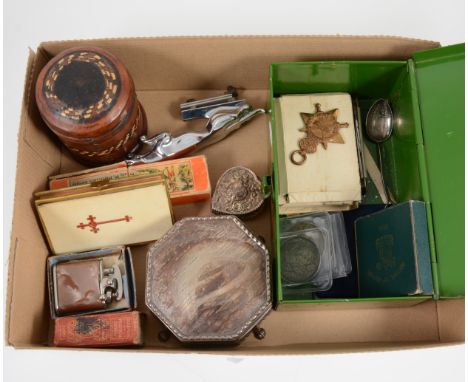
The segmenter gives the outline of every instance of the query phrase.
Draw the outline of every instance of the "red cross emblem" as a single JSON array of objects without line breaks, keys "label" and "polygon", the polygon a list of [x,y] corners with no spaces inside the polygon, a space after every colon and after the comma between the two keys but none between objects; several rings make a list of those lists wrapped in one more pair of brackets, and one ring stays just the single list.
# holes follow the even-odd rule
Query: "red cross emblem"
[{"label": "red cross emblem", "polygon": [[76,227],[81,229],[85,229],[86,227],[90,227],[90,231],[96,234],[99,230],[98,225],[99,225],[118,222],[123,221],[130,222],[131,219],[132,221],[132,217],[127,215],[122,218],[115,219],[104,221],[96,221],[96,217],[92,215],[87,216],[88,223],[86,224],[80,222]]}]

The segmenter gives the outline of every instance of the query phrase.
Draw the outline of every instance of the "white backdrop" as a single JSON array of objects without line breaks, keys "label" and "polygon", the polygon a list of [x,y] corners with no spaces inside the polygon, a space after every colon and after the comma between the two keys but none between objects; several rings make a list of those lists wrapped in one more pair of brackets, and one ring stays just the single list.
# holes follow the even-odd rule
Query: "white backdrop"
[{"label": "white backdrop", "polygon": [[[320,2],[287,0],[262,2],[240,0],[234,1],[175,0],[162,2],[135,0],[81,0],[72,2],[61,0],[4,0],[4,108],[3,125],[4,173],[3,276],[6,271],[13,201],[16,154],[16,139],[28,47],[35,48],[41,41],[86,38],[173,35],[264,34],[325,34],[396,35],[440,41],[444,45],[464,42],[464,0],[372,0],[334,0]],[[276,380],[299,381],[323,377],[335,380],[392,381],[398,380],[433,381],[449,378],[453,381],[463,380],[464,345],[431,349],[376,353],[290,357],[235,357],[186,355],[182,356],[78,351],[38,351],[4,348],[4,378],[8,381],[26,381],[31,379],[66,382],[101,379],[123,381],[147,378],[161,381],[185,378],[197,381],[238,380],[243,377],[264,379],[265,372]]]}]

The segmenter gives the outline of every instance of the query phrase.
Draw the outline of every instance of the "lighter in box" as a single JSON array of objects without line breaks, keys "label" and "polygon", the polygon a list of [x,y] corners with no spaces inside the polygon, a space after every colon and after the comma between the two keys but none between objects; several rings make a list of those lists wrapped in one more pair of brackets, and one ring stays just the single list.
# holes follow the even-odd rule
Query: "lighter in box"
[{"label": "lighter in box", "polygon": [[114,264],[110,267],[104,268],[102,259],[89,259],[66,262],[59,264],[53,268],[53,280],[55,292],[54,304],[57,312],[65,314],[76,312],[80,312],[104,308],[114,300],[119,302],[123,296],[122,276],[118,264]]}]

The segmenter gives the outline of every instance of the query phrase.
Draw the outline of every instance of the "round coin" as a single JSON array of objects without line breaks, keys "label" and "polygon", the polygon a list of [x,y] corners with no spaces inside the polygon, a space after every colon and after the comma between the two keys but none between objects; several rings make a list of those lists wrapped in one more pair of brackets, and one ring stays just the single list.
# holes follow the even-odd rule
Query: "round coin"
[{"label": "round coin", "polygon": [[281,269],[283,282],[290,284],[300,284],[310,282],[319,269],[320,263],[320,252],[316,245],[313,241],[301,236],[297,236],[293,237],[287,238],[281,240]]}]

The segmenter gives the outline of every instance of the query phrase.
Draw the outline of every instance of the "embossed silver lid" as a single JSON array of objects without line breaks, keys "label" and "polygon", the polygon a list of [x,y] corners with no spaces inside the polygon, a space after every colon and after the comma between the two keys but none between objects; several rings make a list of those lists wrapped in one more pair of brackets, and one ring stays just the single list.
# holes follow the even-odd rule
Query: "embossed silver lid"
[{"label": "embossed silver lid", "polygon": [[264,200],[262,185],[256,174],[251,170],[242,166],[237,166],[229,169],[221,175],[217,183],[212,199],[212,212],[219,214],[234,215],[242,217],[252,214],[259,210],[263,204]]}]

